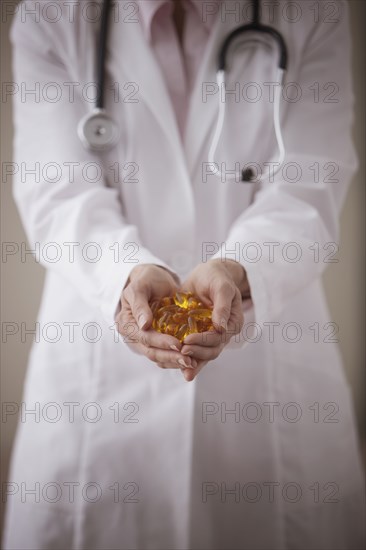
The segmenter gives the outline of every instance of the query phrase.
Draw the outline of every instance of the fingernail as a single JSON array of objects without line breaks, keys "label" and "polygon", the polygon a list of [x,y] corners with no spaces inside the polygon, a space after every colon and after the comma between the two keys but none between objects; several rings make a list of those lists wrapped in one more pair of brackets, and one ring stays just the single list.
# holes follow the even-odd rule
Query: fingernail
[{"label": "fingernail", "polygon": [[178,346],[172,345],[170,345],[170,348],[175,351],[180,352],[180,350],[176,347]]},{"label": "fingernail", "polygon": [[194,380],[194,378],[190,379],[189,376],[189,375],[188,371],[184,371],[183,374],[186,381],[189,382]]},{"label": "fingernail", "polygon": [[188,351],[182,351],[182,353],[183,355],[192,356],[194,352],[190,350],[186,350]]},{"label": "fingernail", "polygon": [[147,322],[147,321],[146,317],[142,314],[141,314],[138,319],[138,325],[141,330]]},{"label": "fingernail", "polygon": [[178,363],[185,368],[191,369],[194,368],[190,365],[187,365],[184,360],[180,358],[179,360],[178,358]]},{"label": "fingernail", "polygon": [[192,364],[193,368],[196,368],[198,364],[196,360],[194,359],[192,359]]},{"label": "fingernail", "polygon": [[221,327],[226,331],[227,331],[227,322],[224,320],[222,320],[220,324]]}]

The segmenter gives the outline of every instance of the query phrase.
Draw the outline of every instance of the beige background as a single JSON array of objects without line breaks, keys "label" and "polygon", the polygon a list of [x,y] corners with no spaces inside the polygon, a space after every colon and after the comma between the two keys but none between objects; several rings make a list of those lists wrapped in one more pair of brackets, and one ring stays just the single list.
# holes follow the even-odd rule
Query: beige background
[{"label": "beige background", "polygon": [[[364,30],[366,10],[366,2],[362,0],[350,0],[352,29],[354,45],[353,65],[356,100],[356,117],[354,135],[360,162],[360,167],[349,193],[342,216],[342,235],[340,247],[339,263],[330,265],[325,275],[325,285],[333,319],[340,327],[339,337],[347,375],[353,390],[356,412],[360,433],[364,434],[365,422],[365,398],[364,394],[365,372],[365,324],[364,315],[365,293],[365,158],[365,55],[366,47]],[[1,284],[1,323],[12,321],[18,323],[25,322],[29,327],[34,324],[41,295],[43,280],[43,269],[30,258],[23,264],[18,255],[1,264],[2,271]],[[13,338],[1,347],[1,400],[20,403],[27,360],[31,339],[30,335],[25,343],[20,343],[18,338]],[[11,194],[11,181],[1,183],[1,242],[25,242],[25,236]],[[10,102],[1,102],[1,163],[12,161],[12,115]],[[17,419],[14,417],[1,425],[1,481],[6,480],[10,455]],[[11,81],[11,53],[8,36],[10,21],[1,24],[1,81]]]}]

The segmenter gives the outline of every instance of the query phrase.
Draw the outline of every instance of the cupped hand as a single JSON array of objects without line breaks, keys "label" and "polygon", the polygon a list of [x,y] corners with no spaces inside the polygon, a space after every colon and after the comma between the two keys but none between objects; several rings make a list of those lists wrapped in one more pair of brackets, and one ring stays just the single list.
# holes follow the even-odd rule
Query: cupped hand
[{"label": "cupped hand", "polygon": [[215,330],[203,333],[191,334],[184,339],[181,351],[182,355],[194,358],[197,362],[197,366],[193,369],[182,369],[186,381],[192,381],[208,362],[218,357],[230,339],[241,331],[244,321],[242,302],[243,298],[251,296],[245,270],[240,264],[231,260],[224,261],[215,259],[198,265],[182,285],[183,291],[189,291],[197,295],[204,304],[213,308],[212,315],[212,320]]},{"label": "cupped hand", "polygon": [[183,356],[180,351],[182,347],[181,341],[172,336],[160,333],[152,329],[153,315],[149,304],[157,299],[173,295],[178,289],[179,280],[164,268],[151,264],[138,265],[132,270],[128,281],[121,295],[121,309],[116,319],[118,331],[123,337],[124,341],[135,351],[145,356],[162,368],[180,368],[191,369],[197,365],[196,361],[188,356]]}]

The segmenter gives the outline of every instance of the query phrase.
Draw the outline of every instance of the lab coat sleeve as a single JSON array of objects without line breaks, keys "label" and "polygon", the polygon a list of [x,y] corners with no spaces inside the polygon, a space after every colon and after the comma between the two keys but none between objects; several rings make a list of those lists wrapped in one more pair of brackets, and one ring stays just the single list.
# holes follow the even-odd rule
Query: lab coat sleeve
[{"label": "lab coat sleeve", "polygon": [[[71,101],[66,84],[73,80],[52,41],[52,25],[38,24],[30,15],[25,23],[18,14],[12,27],[14,86],[19,90],[14,96],[15,151],[13,193],[31,247],[37,251],[39,262],[49,269],[56,271],[73,285],[88,304],[101,310],[108,323],[114,323],[121,292],[133,268],[138,264],[156,264],[172,271],[164,262],[142,246],[136,226],[126,223],[118,191],[110,186],[98,157],[84,150],[77,136],[77,124],[86,111],[85,104],[77,90]],[[52,256],[58,259],[47,260]]]},{"label": "lab coat sleeve", "polygon": [[[256,322],[260,324],[273,320],[287,307],[299,292],[321,275],[336,248],[339,231],[339,215],[348,186],[357,166],[357,161],[351,138],[351,129],[353,118],[353,98],[351,76],[350,40],[347,5],[342,2],[341,16],[338,22],[313,25],[299,65],[297,84],[302,96],[297,102],[283,102],[282,124],[286,153],[284,169],[274,176],[273,182],[263,185],[256,195],[254,201],[232,224],[226,241],[214,257],[219,258],[233,258],[233,250],[240,248],[240,262],[246,270],[250,286]],[[319,98],[316,94],[319,85]]]}]

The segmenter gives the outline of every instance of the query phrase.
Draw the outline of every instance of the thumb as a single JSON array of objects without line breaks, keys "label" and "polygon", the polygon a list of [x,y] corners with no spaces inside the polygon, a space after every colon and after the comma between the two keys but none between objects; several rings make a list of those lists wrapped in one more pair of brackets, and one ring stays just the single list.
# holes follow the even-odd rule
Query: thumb
[{"label": "thumb", "polygon": [[132,314],[138,325],[139,329],[147,329],[151,326],[153,318],[152,312],[149,305],[146,293],[139,291],[135,291],[131,297],[130,301],[130,305]]},{"label": "thumb", "polygon": [[227,331],[228,323],[231,313],[231,306],[233,297],[232,292],[230,287],[223,287],[218,289],[215,293],[213,297],[213,304],[212,321],[214,325],[220,332]]}]

